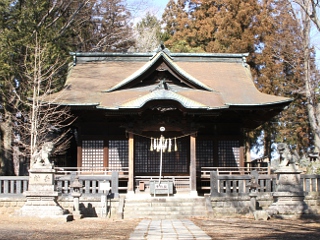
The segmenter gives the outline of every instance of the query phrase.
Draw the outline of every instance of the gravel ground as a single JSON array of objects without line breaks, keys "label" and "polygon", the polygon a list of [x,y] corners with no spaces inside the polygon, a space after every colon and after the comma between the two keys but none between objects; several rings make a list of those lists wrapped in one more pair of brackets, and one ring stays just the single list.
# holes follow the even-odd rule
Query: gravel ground
[{"label": "gravel ground", "polygon": [[[61,219],[38,219],[4,216],[0,216],[0,239],[24,240],[33,239],[57,239],[61,240],[82,239],[128,239],[131,233],[138,224],[140,220],[117,220],[98,218],[87,218],[66,222]],[[320,219],[314,220],[281,220],[273,219],[266,221],[256,221],[252,219],[243,218],[229,218],[208,220],[208,219],[195,218],[191,220],[210,236],[214,239],[257,239],[261,240],[266,239],[287,239],[289,240],[302,239],[306,240],[311,239],[320,239]]]},{"label": "gravel ground", "polygon": [[131,233],[140,221],[138,220],[117,220],[97,218],[85,218],[67,222],[62,219],[39,219],[16,217],[10,217],[0,216],[0,239],[13,240],[31,240],[53,239],[62,240],[85,239],[110,239],[121,240],[128,239]]},{"label": "gravel ground", "polygon": [[227,239],[250,240],[256,239],[261,240],[267,239],[286,240],[295,240],[299,239],[310,240],[320,240],[320,219],[315,220],[289,220],[271,219],[267,221],[257,221],[253,219],[239,218],[227,218],[225,219],[216,219],[212,220],[202,219],[193,219],[193,222],[214,239]]}]

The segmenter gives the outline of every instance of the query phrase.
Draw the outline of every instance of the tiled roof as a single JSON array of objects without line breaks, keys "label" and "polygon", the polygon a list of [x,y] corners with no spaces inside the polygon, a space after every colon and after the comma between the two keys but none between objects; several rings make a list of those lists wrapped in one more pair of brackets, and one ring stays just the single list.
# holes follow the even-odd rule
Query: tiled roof
[{"label": "tiled roof", "polygon": [[[244,55],[238,54],[172,54],[170,57],[164,50],[154,54],[107,54],[100,53],[94,54],[79,53],[73,54],[79,58],[78,63],[70,69],[64,90],[51,96],[56,99],[55,102],[65,105],[94,106],[98,108],[114,110],[123,109],[131,109],[140,108],[150,101],[157,100],[170,100],[180,103],[184,108],[191,109],[215,109],[226,108],[232,106],[266,106],[276,104],[289,104],[291,99],[283,97],[270,95],[259,92],[254,85],[251,75],[250,70],[243,61]],[[174,73],[185,81],[199,87],[194,88],[185,86],[175,86],[171,84],[169,89],[162,88],[154,90],[155,85],[137,87],[132,84],[144,76],[143,74],[151,69],[155,69],[155,63],[159,63],[161,60],[170,67]]]}]

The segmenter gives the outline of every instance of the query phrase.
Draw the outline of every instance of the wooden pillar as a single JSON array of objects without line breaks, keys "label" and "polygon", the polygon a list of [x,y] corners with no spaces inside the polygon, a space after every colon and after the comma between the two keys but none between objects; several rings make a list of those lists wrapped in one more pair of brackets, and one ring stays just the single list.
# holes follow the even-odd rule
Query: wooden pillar
[{"label": "wooden pillar", "polygon": [[108,170],[109,164],[109,143],[108,139],[104,139],[103,155],[103,166],[105,170]]},{"label": "wooden pillar", "polygon": [[82,132],[80,127],[77,129],[75,130],[77,130],[76,139],[75,138],[77,145],[77,171],[81,170],[82,164]]},{"label": "wooden pillar", "polygon": [[80,168],[81,170],[82,164],[82,142],[81,140],[77,146],[77,168],[81,167]]},{"label": "wooden pillar", "polygon": [[128,185],[127,194],[130,195],[134,194],[134,135],[131,133],[129,133],[129,166],[128,181]]},{"label": "wooden pillar", "polygon": [[190,195],[195,196],[197,196],[196,181],[196,138],[194,134],[190,135]]},{"label": "wooden pillar", "polygon": [[239,160],[240,174],[244,174],[245,160],[244,161],[245,157],[245,151],[244,146],[240,146],[239,151]]}]

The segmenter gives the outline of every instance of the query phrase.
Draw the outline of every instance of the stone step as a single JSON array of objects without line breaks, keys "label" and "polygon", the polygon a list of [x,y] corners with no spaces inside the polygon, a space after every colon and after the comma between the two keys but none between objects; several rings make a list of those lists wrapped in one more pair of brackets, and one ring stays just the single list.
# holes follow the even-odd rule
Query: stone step
[{"label": "stone step", "polygon": [[140,196],[142,197],[137,196],[137,197],[128,198],[125,200],[134,202],[135,201],[139,201],[143,200],[145,202],[161,201],[164,202],[179,202],[182,200],[192,202],[197,201],[201,202],[205,200],[204,199],[203,197],[186,197],[182,196],[176,197],[177,196],[171,197],[146,197]]},{"label": "stone step", "polygon": [[206,216],[206,211],[205,202],[204,198],[172,198],[162,198],[140,199],[126,199],[124,209],[124,218],[145,218],[162,219],[185,218],[197,216]]},{"label": "stone step", "polygon": [[159,215],[163,214],[174,215],[192,215],[202,215],[204,214],[203,211],[169,211],[163,211],[156,209],[157,210],[147,211],[149,210],[141,211],[125,211],[125,214],[130,215]]},{"label": "stone step", "polygon": [[144,206],[157,207],[164,207],[162,206],[171,207],[183,207],[196,206],[201,207],[205,206],[205,203],[188,203],[184,202],[180,203],[175,202],[167,203],[143,203],[139,202],[139,203],[126,202],[125,205],[126,206],[137,206],[137,207],[141,206],[146,207]]},{"label": "stone step", "polygon": [[178,209],[201,209],[205,208],[205,205],[197,205],[193,204],[187,205],[145,205],[141,204],[137,205],[131,204],[127,204],[129,205],[125,205],[124,208],[133,209],[173,209],[171,210]]},{"label": "stone step", "polygon": [[187,200],[182,199],[178,201],[176,199],[175,201],[169,200],[164,201],[152,200],[153,201],[147,200],[134,200],[126,199],[125,202],[126,205],[134,205],[139,206],[137,205],[142,205],[147,206],[145,205],[154,206],[189,206],[191,205],[196,206],[200,205],[201,206],[205,206],[205,201],[203,200],[195,200],[197,201]]},{"label": "stone step", "polygon": [[182,214],[186,215],[195,214],[203,214],[203,211],[196,210],[194,211],[190,210],[186,211],[164,211],[156,209],[154,210],[147,210],[141,211],[143,210],[137,211],[125,211],[125,214]]},{"label": "stone step", "polygon": [[193,217],[203,217],[203,214],[191,214],[193,215],[187,214],[172,214],[162,213],[158,213],[156,214],[139,214],[139,216],[132,214],[125,214],[124,217],[126,219],[142,219],[146,218],[157,219],[183,219]]}]

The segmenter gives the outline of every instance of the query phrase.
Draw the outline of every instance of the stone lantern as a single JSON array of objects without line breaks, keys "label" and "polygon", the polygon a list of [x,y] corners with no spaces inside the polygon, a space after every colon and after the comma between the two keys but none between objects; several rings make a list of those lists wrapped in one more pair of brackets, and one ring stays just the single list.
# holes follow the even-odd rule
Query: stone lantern
[{"label": "stone lantern", "polygon": [[251,172],[251,179],[247,187],[249,187],[250,206],[250,210],[253,214],[254,218],[257,220],[265,220],[269,219],[269,213],[264,210],[258,210],[257,202],[258,190],[260,187],[260,185],[258,183],[258,177],[259,175],[257,171],[255,170]]},{"label": "stone lantern", "polygon": [[70,188],[72,189],[71,195],[73,196],[73,214],[74,218],[82,218],[82,214],[80,213],[79,206],[79,198],[80,198],[82,194],[82,193],[81,189],[82,191],[83,185],[79,182],[79,178],[77,176],[74,181],[70,184]]},{"label": "stone lantern", "polygon": [[256,199],[258,194],[257,191],[258,188],[260,188],[260,186],[257,182],[257,177],[256,177],[253,175],[251,175],[251,179],[247,187],[249,187],[250,204],[251,209],[253,212],[257,210],[257,203]]}]

